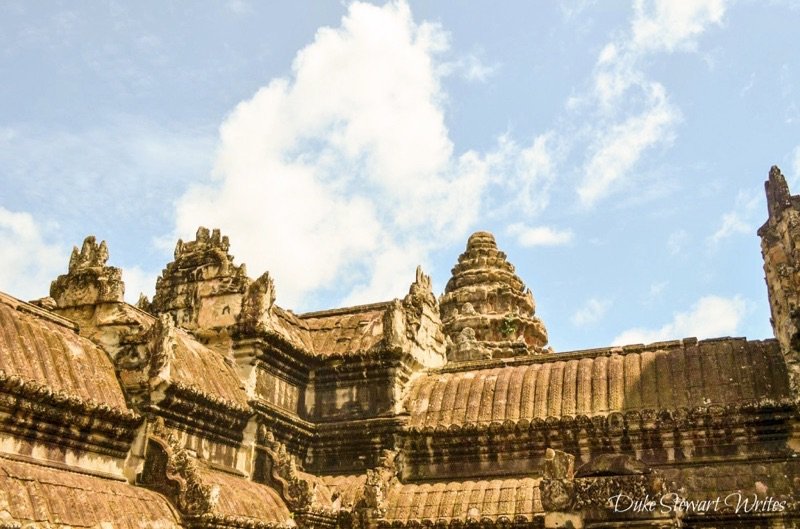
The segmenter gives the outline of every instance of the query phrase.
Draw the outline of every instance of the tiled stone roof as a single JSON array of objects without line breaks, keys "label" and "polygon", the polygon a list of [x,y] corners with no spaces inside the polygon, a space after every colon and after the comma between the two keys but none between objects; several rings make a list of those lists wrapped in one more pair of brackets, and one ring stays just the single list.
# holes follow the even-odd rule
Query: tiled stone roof
[{"label": "tiled stone roof", "polygon": [[389,303],[377,303],[369,305],[358,306],[334,310],[304,314],[299,317],[307,329],[310,338],[314,353],[321,356],[344,355],[367,352],[383,339],[383,315],[389,307]]},{"label": "tiled stone roof", "polygon": [[26,527],[33,523],[36,527],[65,528],[101,528],[105,529],[124,528],[172,529],[180,527],[178,515],[165,498],[154,492],[119,481],[47,467],[0,457],[0,520],[20,522]]},{"label": "tiled stone roof", "polygon": [[742,339],[718,339],[698,342],[689,339],[668,344],[622,348],[542,356],[502,367],[446,372],[432,372],[414,381],[405,401],[410,412],[409,427],[416,428],[526,420],[538,418],[584,415],[591,416],[617,411],[739,404],[767,399],[778,401],[789,397],[786,369],[776,341],[746,341]]},{"label": "tiled stone roof", "polygon": [[322,476],[321,480],[331,492],[333,496],[340,499],[341,506],[345,508],[352,507],[358,499],[362,492],[366,479],[366,474],[353,474],[349,475],[338,475]]},{"label": "tiled stone roof", "polygon": [[473,481],[460,481],[397,485],[388,491],[385,521],[393,525],[428,520],[434,523],[442,521],[450,522],[456,520],[462,522],[488,520],[495,521],[505,516],[511,522],[522,519],[530,521],[536,513],[542,513],[542,508],[539,491],[539,479],[522,478],[520,479],[500,479]]},{"label": "tiled stone roof", "polygon": [[76,397],[89,404],[104,405],[122,411],[128,412],[122,391],[116,377],[113,365],[107,354],[92,342],[78,335],[76,326],[66,320],[4,294],[0,294],[0,369],[7,375],[16,375],[23,379],[46,386],[54,392]]},{"label": "tiled stone roof", "polygon": [[208,468],[202,465],[198,465],[198,469],[204,483],[218,488],[219,492],[218,500],[212,511],[212,515],[235,518],[240,522],[246,520],[277,525],[288,523],[291,518],[289,510],[276,491],[272,488],[229,473]]},{"label": "tiled stone roof", "polygon": [[171,376],[172,381],[199,389],[204,394],[220,398],[225,402],[240,407],[247,407],[247,398],[243,385],[235,371],[235,367],[220,353],[202,345],[184,331],[176,329],[176,341],[175,354]]}]

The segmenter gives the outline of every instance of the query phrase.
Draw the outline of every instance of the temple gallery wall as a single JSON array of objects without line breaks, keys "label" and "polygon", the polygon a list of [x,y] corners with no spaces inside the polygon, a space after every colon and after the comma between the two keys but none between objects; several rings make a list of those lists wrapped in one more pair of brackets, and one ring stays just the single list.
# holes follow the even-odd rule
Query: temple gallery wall
[{"label": "temple gallery wall", "polygon": [[470,235],[442,295],[432,292],[430,278],[419,268],[405,296],[385,302],[300,314],[276,305],[275,284],[268,272],[254,279],[229,252],[229,239],[218,231],[200,228],[193,241],[180,241],[157,281],[154,299],[125,304],[121,270],[108,265],[109,248],[90,235],[69,257],[67,272],[52,281],[49,297],[28,302],[0,293],[0,528],[318,528],[322,529],[455,528],[800,528],[800,196],[792,196],[779,169],[773,166],[766,183],[768,218],[759,230],[775,340],[677,338],[672,341],[569,352],[553,352],[531,292],[489,232]]}]

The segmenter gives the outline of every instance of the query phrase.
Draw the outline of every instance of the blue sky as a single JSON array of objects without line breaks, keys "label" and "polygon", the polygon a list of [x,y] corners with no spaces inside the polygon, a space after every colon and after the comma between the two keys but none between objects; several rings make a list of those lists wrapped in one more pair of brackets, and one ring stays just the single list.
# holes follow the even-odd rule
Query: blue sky
[{"label": "blue sky", "polygon": [[155,278],[170,259],[176,238],[191,238],[198,225],[221,228],[253,278],[270,269],[276,283],[279,304],[297,312],[402,297],[421,263],[440,293],[470,232],[489,229],[533,292],[556,351],[691,336],[772,336],[756,229],[767,216],[762,186],[771,165],[779,164],[797,193],[800,189],[800,7],[795,2],[661,1],[623,2],[497,2],[444,3],[244,2],[185,3],[3,2],[0,11],[0,289],[25,299],[46,296],[50,280],[65,271],[70,249],[90,233],[108,241],[112,264],[123,268],[130,301],[143,291],[152,296]]}]

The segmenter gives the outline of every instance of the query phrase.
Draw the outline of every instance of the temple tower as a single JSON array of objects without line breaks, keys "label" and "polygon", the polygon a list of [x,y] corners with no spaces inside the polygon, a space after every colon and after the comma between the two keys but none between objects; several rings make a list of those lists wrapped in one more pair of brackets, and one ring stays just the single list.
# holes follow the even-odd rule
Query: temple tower
[{"label": "temple tower", "polygon": [[168,264],[157,281],[155,295],[152,303],[142,302],[143,308],[155,314],[170,313],[179,326],[189,331],[202,342],[213,347],[219,346],[221,351],[227,347],[227,329],[234,324],[241,309],[242,298],[252,280],[247,277],[245,265],[235,265],[229,252],[229,241],[227,236],[221,236],[219,229],[198,228],[194,241],[185,242],[181,240],[177,242],[174,254],[174,261]]},{"label": "temple tower", "polygon": [[757,230],[760,237],[765,275],[771,312],[771,321],[775,336],[779,342],[788,364],[794,393],[800,396],[800,197],[791,195],[784,176],[777,166],[773,166],[765,183],[769,219]]},{"label": "temple tower", "polygon": [[486,232],[477,232],[469,237],[465,252],[460,255],[440,301],[440,311],[445,333],[449,339],[448,361],[460,361],[549,353],[547,333],[544,325],[535,315],[535,303],[531,292],[515,273],[514,266],[507,261],[505,253],[498,250],[493,234]]}]

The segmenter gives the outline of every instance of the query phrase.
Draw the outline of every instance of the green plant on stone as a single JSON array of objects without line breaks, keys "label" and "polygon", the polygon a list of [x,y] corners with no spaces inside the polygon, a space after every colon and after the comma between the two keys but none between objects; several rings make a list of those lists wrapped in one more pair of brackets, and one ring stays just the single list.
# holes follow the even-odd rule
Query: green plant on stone
[{"label": "green plant on stone", "polygon": [[500,332],[505,338],[507,338],[517,333],[517,323],[513,315],[509,313],[505,316],[501,325]]}]

